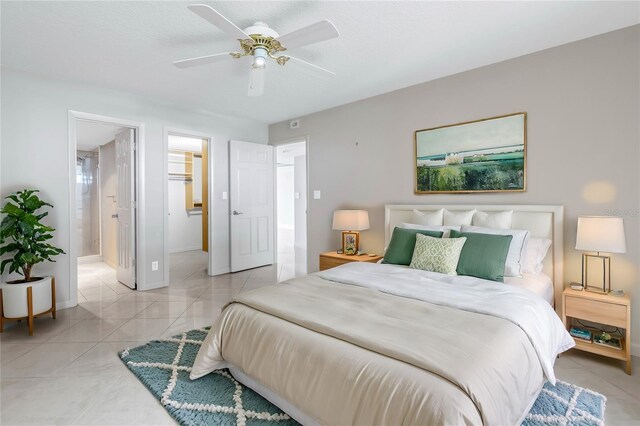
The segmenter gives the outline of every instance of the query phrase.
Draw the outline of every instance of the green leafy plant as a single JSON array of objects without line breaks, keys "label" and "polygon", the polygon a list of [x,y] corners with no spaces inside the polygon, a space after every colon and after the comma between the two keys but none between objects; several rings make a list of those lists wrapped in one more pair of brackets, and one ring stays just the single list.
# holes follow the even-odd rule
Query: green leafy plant
[{"label": "green leafy plant", "polygon": [[35,213],[46,206],[53,208],[51,204],[44,202],[35,194],[40,191],[27,189],[17,192],[6,197],[10,201],[0,210],[5,216],[0,225],[0,257],[9,254],[13,256],[2,261],[0,265],[0,275],[9,265],[9,273],[17,272],[25,278],[14,282],[30,282],[38,279],[31,276],[33,266],[44,261],[54,261],[52,257],[66,252],[46,242],[53,238],[54,228],[45,225],[40,221],[49,214],[47,212]]}]

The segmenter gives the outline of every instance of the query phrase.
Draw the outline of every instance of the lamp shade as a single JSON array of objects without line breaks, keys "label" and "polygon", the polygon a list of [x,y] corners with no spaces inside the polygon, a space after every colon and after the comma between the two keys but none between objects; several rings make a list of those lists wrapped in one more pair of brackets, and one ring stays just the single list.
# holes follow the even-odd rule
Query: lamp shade
[{"label": "lamp shade", "polygon": [[359,231],[369,229],[369,218],[367,210],[335,210],[333,217],[333,230],[352,231]]},{"label": "lamp shade", "polygon": [[624,231],[623,218],[619,217],[601,216],[587,216],[578,218],[576,243],[575,250],[611,253],[626,253],[626,241]]}]

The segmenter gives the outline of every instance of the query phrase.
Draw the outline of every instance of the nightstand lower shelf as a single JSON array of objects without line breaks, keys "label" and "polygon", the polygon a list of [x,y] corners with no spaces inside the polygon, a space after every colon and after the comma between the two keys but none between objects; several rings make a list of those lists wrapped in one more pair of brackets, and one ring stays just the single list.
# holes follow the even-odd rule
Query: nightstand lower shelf
[{"label": "nightstand lower shelf", "polygon": [[591,343],[576,339],[574,339],[576,344],[575,348],[580,350],[597,354],[624,361],[627,361],[626,350],[626,344],[623,338],[622,343],[622,350],[615,349],[593,343]]}]

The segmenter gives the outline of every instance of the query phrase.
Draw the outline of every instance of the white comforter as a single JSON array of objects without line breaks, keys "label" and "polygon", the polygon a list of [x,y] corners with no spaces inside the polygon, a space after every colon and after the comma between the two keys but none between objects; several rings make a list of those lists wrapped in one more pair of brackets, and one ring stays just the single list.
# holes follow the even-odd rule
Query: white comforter
[{"label": "white comforter", "polygon": [[467,276],[451,276],[425,271],[397,267],[392,265],[355,262],[346,265],[319,272],[318,276],[326,280],[373,289],[398,296],[416,299],[439,305],[492,316],[507,320],[519,326],[526,334],[535,350],[547,379],[554,385],[556,380],[553,368],[556,355],[573,347],[575,343],[564,327],[556,313],[544,299],[524,289]]}]

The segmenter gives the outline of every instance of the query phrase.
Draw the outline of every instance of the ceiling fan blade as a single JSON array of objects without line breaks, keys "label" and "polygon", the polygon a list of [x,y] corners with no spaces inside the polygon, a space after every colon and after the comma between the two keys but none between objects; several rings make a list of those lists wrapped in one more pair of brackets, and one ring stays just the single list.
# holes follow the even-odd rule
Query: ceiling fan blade
[{"label": "ceiling fan blade", "polygon": [[339,36],[339,33],[334,24],[327,20],[322,20],[322,21],[281,36],[276,39],[287,49],[292,49],[331,39]]},{"label": "ceiling fan blade", "polygon": [[264,67],[256,67],[252,66],[250,69],[250,74],[248,92],[248,96],[252,96],[254,97],[263,95],[264,91]]},{"label": "ceiling fan blade", "polygon": [[229,35],[236,39],[249,39],[250,37],[243,31],[225,17],[210,6],[203,4],[195,4],[187,6],[190,10],[217,27]]},{"label": "ceiling fan blade", "polygon": [[179,68],[186,68],[219,62],[227,58],[232,59],[231,53],[220,53],[218,54],[210,55],[199,57],[182,60],[177,61],[173,62],[173,65]]},{"label": "ceiling fan blade", "polygon": [[306,73],[318,78],[326,80],[337,75],[331,71],[312,64],[297,58],[289,56],[289,61],[287,62],[287,66],[290,64],[294,65],[302,70]]}]

